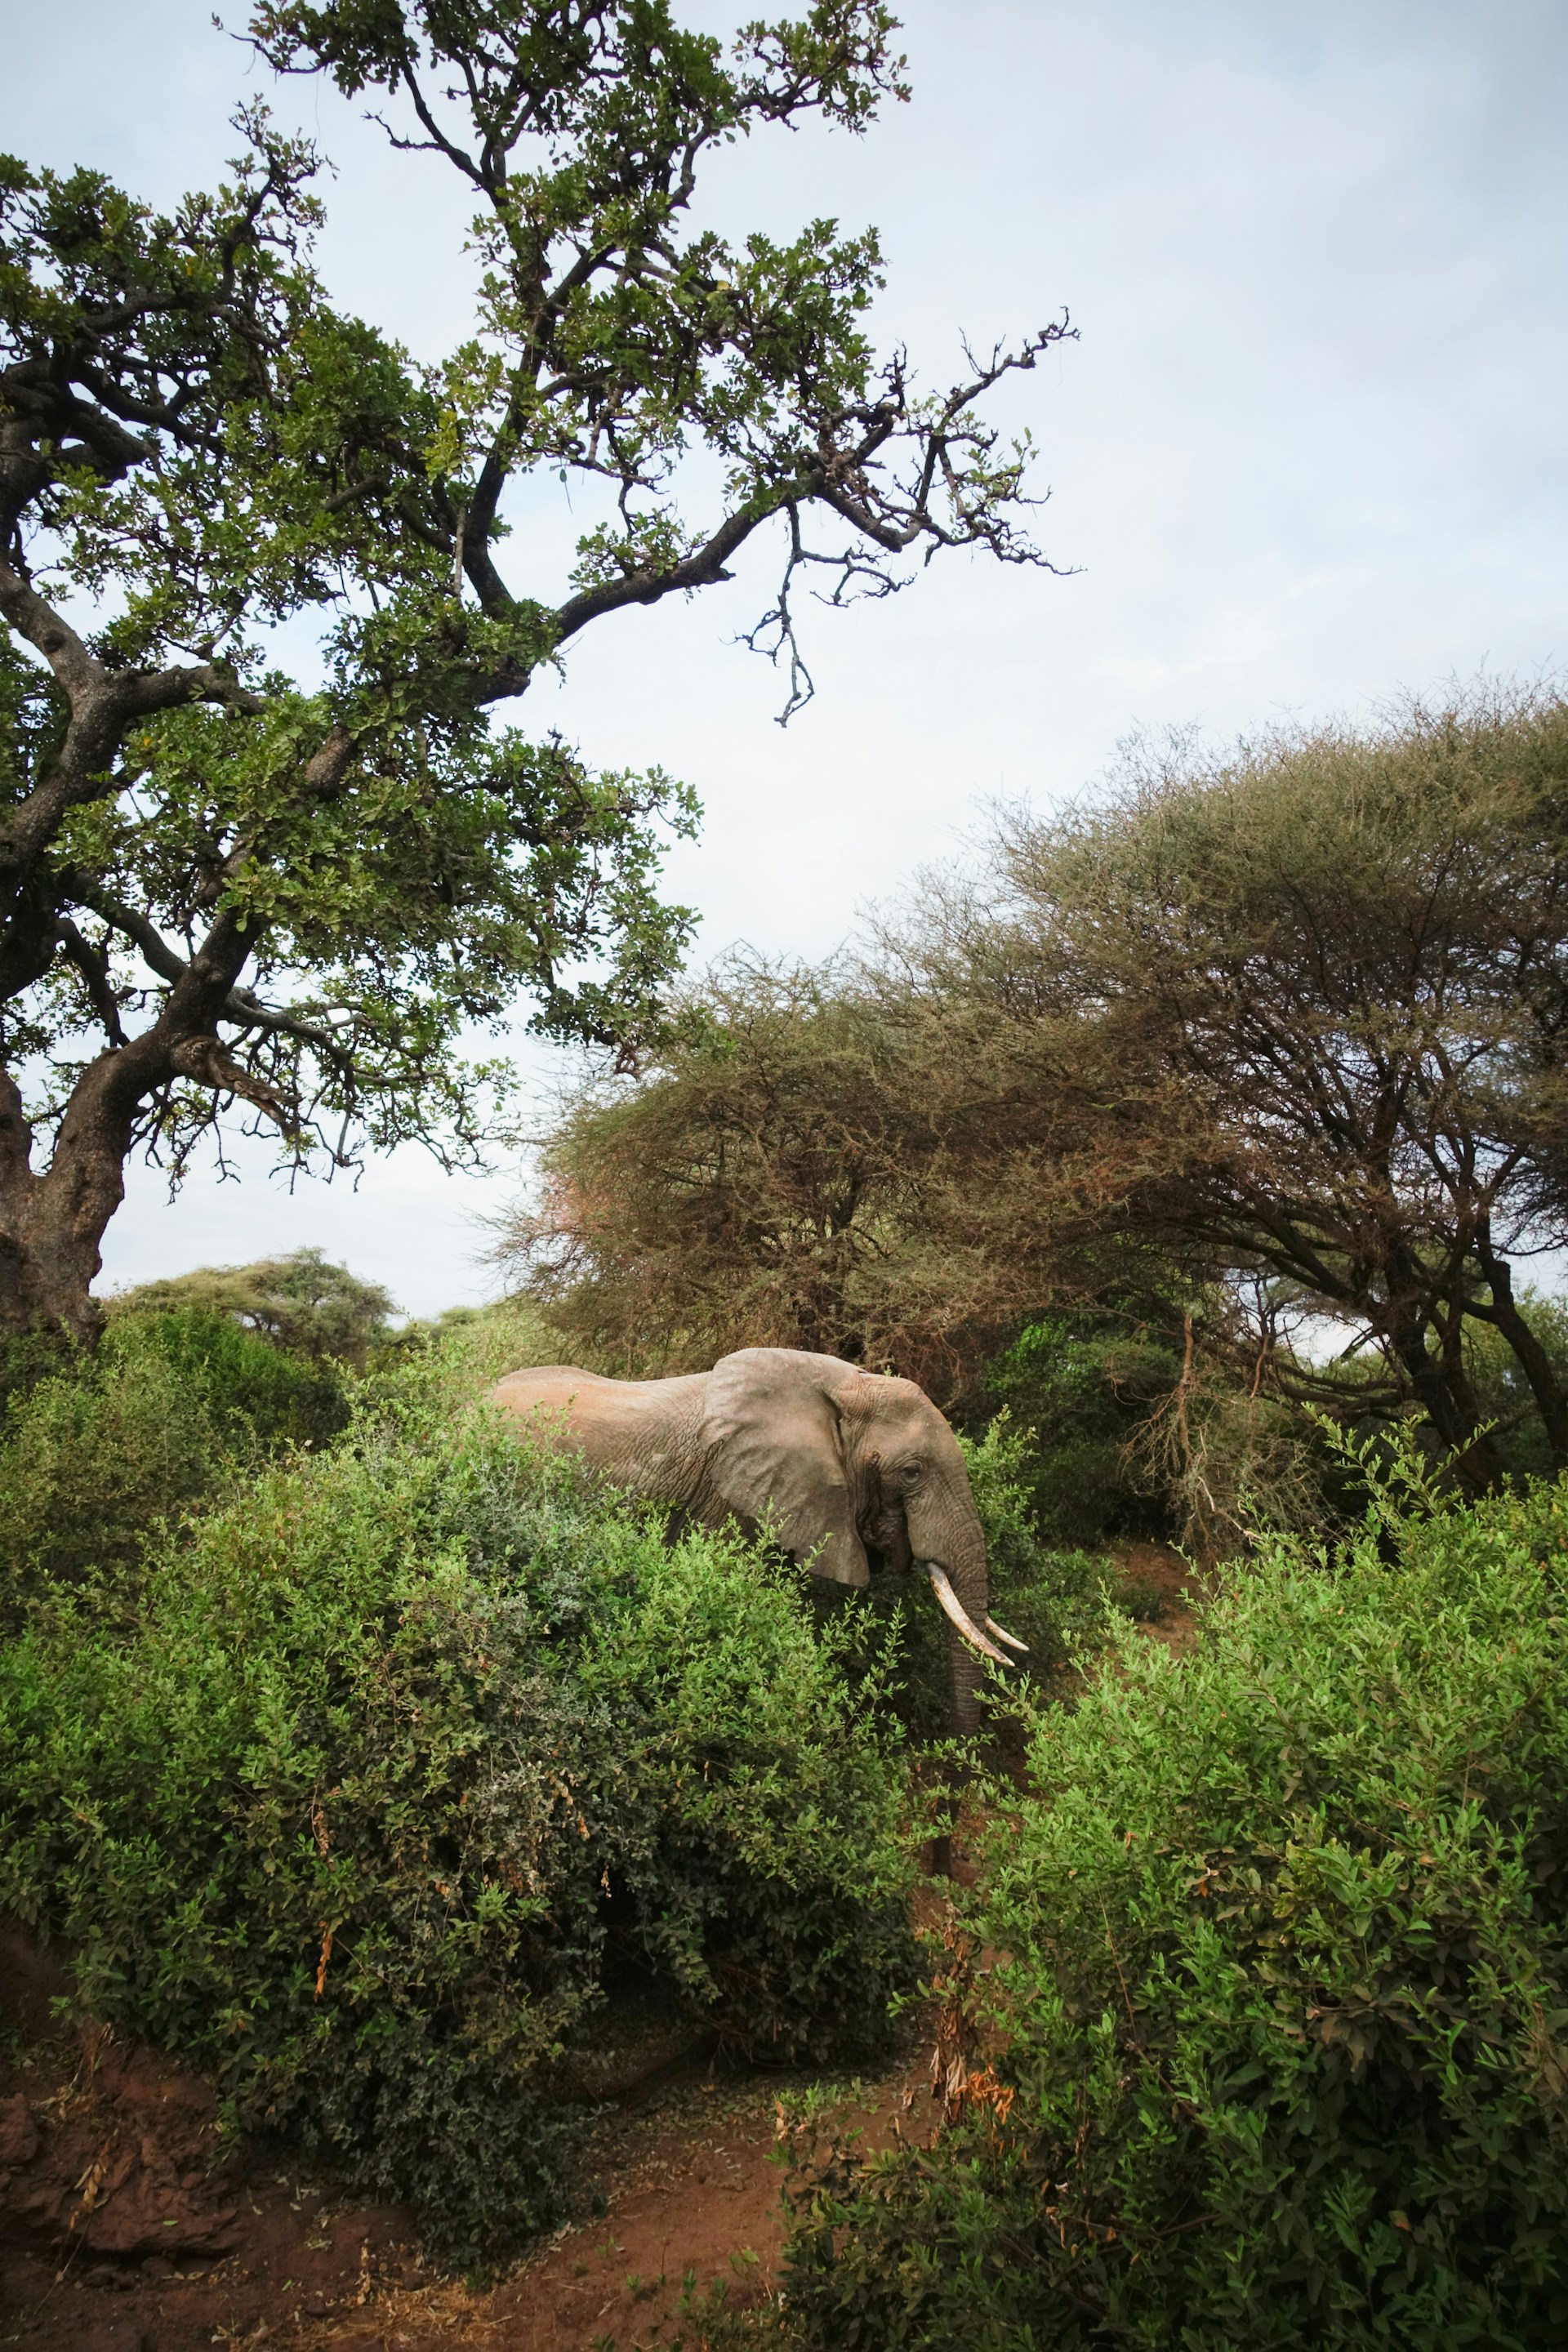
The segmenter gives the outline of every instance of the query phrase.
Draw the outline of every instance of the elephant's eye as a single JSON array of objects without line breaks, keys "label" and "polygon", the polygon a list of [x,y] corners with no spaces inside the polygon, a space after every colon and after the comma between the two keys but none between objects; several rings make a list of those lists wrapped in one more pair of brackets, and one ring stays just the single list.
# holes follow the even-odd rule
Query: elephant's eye
[{"label": "elephant's eye", "polygon": [[922,1475],[923,1464],[913,1462],[900,1465],[899,1475],[905,1485],[912,1486]]}]

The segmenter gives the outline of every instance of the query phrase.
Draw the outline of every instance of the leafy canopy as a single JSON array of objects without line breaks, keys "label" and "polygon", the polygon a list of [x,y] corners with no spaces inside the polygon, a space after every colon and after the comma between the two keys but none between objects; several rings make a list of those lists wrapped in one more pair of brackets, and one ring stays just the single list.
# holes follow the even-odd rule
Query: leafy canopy
[{"label": "leafy canopy", "polygon": [[[657,901],[658,823],[690,832],[696,804],[664,776],[592,775],[564,745],[493,730],[464,680],[464,625],[444,568],[417,530],[438,404],[402,355],[367,327],[332,312],[309,264],[314,158],[254,116],[236,184],[160,219],[91,174],[9,176],[5,216],[5,406],[32,436],[31,577],[2,604],[14,628],[0,648],[11,908],[1,961],[5,1060],[34,1085],[26,1107],[36,1125],[58,1121],[104,1047],[144,1065],[140,1130],[182,1155],[226,1093],[257,1105],[304,1149],[311,1126],[342,1156],[354,1121],[379,1145],[421,1134],[461,1151],[479,1139],[477,1071],[458,1050],[465,1028],[498,1022],[521,985],[539,1000],[536,1026],[602,1041],[624,1037],[677,961],[688,918]],[[368,598],[407,621],[437,574],[425,677],[398,678],[382,655],[362,665],[350,610]],[[308,693],[268,664],[268,626],[317,610],[330,622],[324,688]],[[43,591],[104,613],[91,641],[71,643]],[[607,950],[605,974],[568,982],[567,969]],[[142,1018],[166,1033],[149,1051]]]},{"label": "leafy canopy", "polygon": [[155,1280],[117,1295],[112,1305],[115,1315],[157,1313],[188,1307],[224,1316],[279,1349],[317,1363],[334,1359],[363,1370],[372,1348],[386,1335],[388,1318],[398,1310],[384,1287],[354,1276],[348,1267],[330,1262],[320,1249],[305,1246],[280,1259],[266,1259],[240,1266],[199,1268],[184,1276]]},{"label": "leafy canopy", "polygon": [[[533,741],[490,718],[594,620],[718,583],[754,532],[778,526],[781,586],[752,639],[788,666],[790,709],[808,694],[791,595],[803,576],[831,604],[894,592],[942,547],[982,546],[1009,563],[1040,561],[1018,528],[1027,442],[1004,446],[978,404],[1068,330],[1061,322],[980,361],[946,394],[918,395],[900,352],[879,363],[863,322],[882,278],[876,237],[815,220],[795,239],[728,238],[689,218],[702,170],[728,142],[816,114],[856,132],[901,84],[882,7],[836,0],[723,44],[650,0],[403,5],[258,5],[252,39],[279,73],[322,73],[384,105],[394,144],[432,150],[473,190],[480,278],[470,335],[428,367],[331,304],[311,264],[317,156],[252,110],[231,183],[161,217],[88,171],[62,178],[7,163],[0,182],[0,674],[8,806],[0,827],[0,1038],[10,1076],[0,1196],[19,1231],[35,1129],[67,1147],[60,1194],[89,1181],[97,1239],[136,1136],[182,1157],[235,1097],[305,1153],[423,1138],[448,1157],[479,1150],[505,1069],[469,1058],[466,1042],[531,994],[538,1027],[634,1055],[653,1028],[689,920],[656,892],[661,840],[695,824],[691,796],[661,773],[595,775],[559,740]],[[585,487],[592,509],[566,578],[540,577],[512,541],[516,486],[541,473]],[[275,667],[279,624],[316,622],[320,668],[292,679]]]}]

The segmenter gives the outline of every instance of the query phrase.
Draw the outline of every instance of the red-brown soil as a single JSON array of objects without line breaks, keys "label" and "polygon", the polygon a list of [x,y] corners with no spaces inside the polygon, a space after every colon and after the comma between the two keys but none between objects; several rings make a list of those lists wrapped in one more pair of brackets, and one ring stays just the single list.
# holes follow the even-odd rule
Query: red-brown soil
[{"label": "red-brown soil", "polygon": [[1203,1573],[1168,1545],[1139,1539],[1118,1546],[1116,1557],[1131,1591],[1140,1601],[1140,1631],[1180,1657],[1192,1648],[1197,1638],[1196,1603],[1205,1597],[1205,1582]]},{"label": "red-brown soil", "polygon": [[395,2210],[346,2209],[259,2152],[220,2147],[214,2095],[197,2079],[152,2053],[123,2045],[103,2029],[65,2034],[54,2026],[50,2000],[66,1988],[62,1974],[15,1931],[0,1931],[0,2014],[8,2032],[0,2074],[0,2342],[39,2347],[41,2352],[176,2352],[218,2341],[257,2340],[260,2323],[275,2335],[285,2311],[353,2305],[401,2272],[412,2231],[408,2216]]}]

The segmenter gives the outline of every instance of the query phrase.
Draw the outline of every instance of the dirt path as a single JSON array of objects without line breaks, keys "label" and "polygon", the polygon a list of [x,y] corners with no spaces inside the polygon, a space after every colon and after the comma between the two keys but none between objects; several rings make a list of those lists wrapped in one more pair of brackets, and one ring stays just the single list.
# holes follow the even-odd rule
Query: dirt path
[{"label": "dirt path", "polygon": [[[491,2347],[503,2352],[626,2352],[651,2337],[662,2347],[679,2342],[686,2314],[697,2315],[718,2290],[733,2308],[765,2294],[784,2234],[777,2117],[779,2083],[686,2084],[663,2090],[640,2116],[616,2121],[609,2161],[599,2172],[605,2213],[565,2228],[489,2293],[475,2294],[450,2282],[395,2287],[355,2324],[303,2330],[293,2339],[306,2352],[432,2352],[435,2347]],[[847,2094],[843,2120],[870,2146],[886,2145],[894,2118],[923,2105],[924,2061]]]},{"label": "dirt path", "polygon": [[1137,1594],[1141,1633],[1179,1656],[1190,1650],[1197,1640],[1196,1604],[1205,1596],[1205,1577],[1170,1545],[1137,1538],[1116,1547],[1115,1555],[1131,1589],[1129,1597]]}]

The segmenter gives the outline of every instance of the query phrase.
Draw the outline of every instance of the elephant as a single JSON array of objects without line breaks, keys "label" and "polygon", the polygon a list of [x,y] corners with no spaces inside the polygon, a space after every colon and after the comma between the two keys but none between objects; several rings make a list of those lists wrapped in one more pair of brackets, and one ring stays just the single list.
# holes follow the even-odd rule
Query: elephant
[{"label": "elephant", "polygon": [[709,1371],[647,1381],[612,1380],[567,1364],[521,1370],[502,1379],[490,1393],[494,1405],[550,1444],[580,1452],[592,1471],[609,1484],[704,1525],[734,1520],[751,1533],[765,1523],[782,1547],[829,1583],[863,1590],[869,1582],[868,1548],[894,1570],[921,1565],[951,1624],[952,1725],[963,1737],[978,1728],[979,1659],[1009,1664],[998,1642],[1021,1654],[1026,1647],[988,1616],[986,1547],[961,1449],[942,1412],[912,1381],[871,1373],[835,1357],[791,1349],[747,1348],[725,1356]]}]

